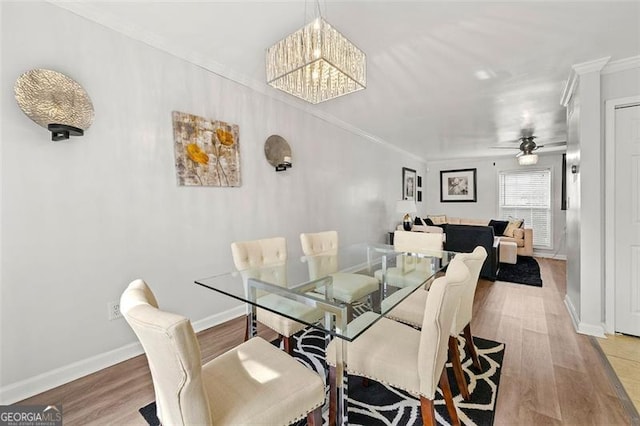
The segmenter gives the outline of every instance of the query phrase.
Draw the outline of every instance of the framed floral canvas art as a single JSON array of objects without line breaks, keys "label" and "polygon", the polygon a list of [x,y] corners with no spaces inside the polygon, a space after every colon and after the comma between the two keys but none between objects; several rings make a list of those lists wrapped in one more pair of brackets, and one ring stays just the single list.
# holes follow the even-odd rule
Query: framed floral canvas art
[{"label": "framed floral canvas art", "polygon": [[239,142],[239,126],[212,120],[186,113],[174,111],[172,115],[173,120],[175,161],[178,184],[182,186],[202,186],[235,187],[241,186]]}]

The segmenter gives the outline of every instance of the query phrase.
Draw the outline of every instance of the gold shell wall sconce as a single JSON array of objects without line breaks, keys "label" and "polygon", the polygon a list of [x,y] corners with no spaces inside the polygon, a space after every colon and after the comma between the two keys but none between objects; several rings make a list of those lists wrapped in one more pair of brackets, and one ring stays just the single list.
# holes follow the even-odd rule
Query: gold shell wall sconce
[{"label": "gold shell wall sconce", "polygon": [[62,73],[46,69],[33,69],[21,75],[17,80],[14,87],[16,101],[21,109],[32,121],[52,132],[52,141],[68,140],[70,136],[82,136],[91,125],[94,119],[94,109],[90,97],[80,84]]},{"label": "gold shell wall sconce", "polygon": [[272,135],[267,138],[264,145],[265,157],[271,166],[275,167],[276,172],[284,171],[288,168],[292,167],[291,154],[291,149],[287,141],[282,136],[276,135]]}]

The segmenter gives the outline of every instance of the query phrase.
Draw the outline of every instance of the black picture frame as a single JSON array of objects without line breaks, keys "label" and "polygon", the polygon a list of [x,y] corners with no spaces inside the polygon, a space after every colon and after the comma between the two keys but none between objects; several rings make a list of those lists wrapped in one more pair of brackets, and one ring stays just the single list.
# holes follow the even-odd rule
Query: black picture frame
[{"label": "black picture frame", "polygon": [[417,193],[417,200],[418,202],[422,202],[422,191],[418,190]]},{"label": "black picture frame", "polygon": [[477,202],[477,168],[467,169],[445,170],[440,171],[440,202]]},{"label": "black picture frame", "polygon": [[417,187],[420,188],[422,187],[422,178],[421,176],[417,176]]},{"label": "black picture frame", "polygon": [[402,200],[416,200],[416,180],[417,175],[416,170],[404,167],[402,169]]}]

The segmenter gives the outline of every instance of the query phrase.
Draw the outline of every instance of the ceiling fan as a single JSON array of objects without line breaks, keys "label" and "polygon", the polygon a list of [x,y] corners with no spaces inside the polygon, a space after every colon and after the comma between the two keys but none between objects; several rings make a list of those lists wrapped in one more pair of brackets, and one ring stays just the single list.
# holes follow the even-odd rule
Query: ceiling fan
[{"label": "ceiling fan", "polygon": [[[537,145],[534,140],[536,136],[531,135],[529,136],[523,136],[513,142],[520,142],[519,147],[520,152],[516,156],[520,165],[531,165],[537,163],[538,155],[533,152],[543,147],[560,146],[566,146],[566,141],[546,143],[545,145]],[[496,146],[492,148],[503,149],[516,149],[516,146]]]}]

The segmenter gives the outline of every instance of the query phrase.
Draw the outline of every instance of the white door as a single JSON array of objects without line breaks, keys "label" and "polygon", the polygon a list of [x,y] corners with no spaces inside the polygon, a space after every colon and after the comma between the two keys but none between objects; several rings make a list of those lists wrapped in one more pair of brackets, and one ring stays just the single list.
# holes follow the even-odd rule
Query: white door
[{"label": "white door", "polygon": [[615,112],[615,252],[615,331],[640,336],[640,106],[618,108]]}]

